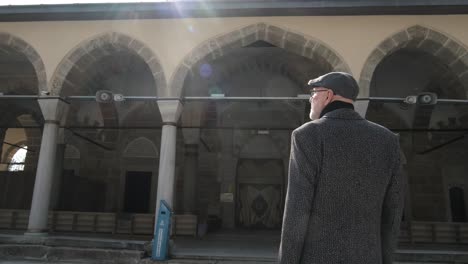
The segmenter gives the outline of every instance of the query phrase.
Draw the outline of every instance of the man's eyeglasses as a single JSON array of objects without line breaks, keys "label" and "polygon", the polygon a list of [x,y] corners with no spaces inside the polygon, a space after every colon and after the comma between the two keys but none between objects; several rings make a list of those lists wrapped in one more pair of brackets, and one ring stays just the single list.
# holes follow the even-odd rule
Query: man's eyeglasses
[{"label": "man's eyeglasses", "polygon": [[310,93],[311,97],[312,96],[316,93],[320,92],[329,91],[329,89],[320,89],[318,90],[311,90]]}]

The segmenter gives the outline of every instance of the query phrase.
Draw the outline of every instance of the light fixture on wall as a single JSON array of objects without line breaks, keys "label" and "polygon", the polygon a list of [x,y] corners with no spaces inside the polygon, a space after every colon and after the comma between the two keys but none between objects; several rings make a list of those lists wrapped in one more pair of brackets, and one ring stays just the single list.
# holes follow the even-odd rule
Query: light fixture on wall
[{"label": "light fixture on wall", "polygon": [[113,96],[113,100],[117,102],[120,102],[125,100],[125,98],[123,94],[114,94]]},{"label": "light fixture on wall", "polygon": [[437,104],[437,94],[429,92],[425,92],[417,95],[411,95],[406,97],[404,101],[405,103],[410,104],[430,105],[434,105]]},{"label": "light fixture on wall", "polygon": [[112,92],[107,90],[100,90],[96,92],[96,101],[100,103],[110,103],[114,100],[114,96]]},{"label": "light fixture on wall", "polygon": [[426,93],[422,93],[418,94],[418,102],[419,104],[430,105],[435,105],[437,102],[437,94],[428,92],[424,92]]}]

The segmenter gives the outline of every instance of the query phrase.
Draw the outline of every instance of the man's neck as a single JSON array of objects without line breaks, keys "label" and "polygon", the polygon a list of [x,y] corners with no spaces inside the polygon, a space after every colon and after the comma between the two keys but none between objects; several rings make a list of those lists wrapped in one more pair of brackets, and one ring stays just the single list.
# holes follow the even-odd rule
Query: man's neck
[{"label": "man's neck", "polygon": [[324,116],[327,113],[335,110],[344,108],[349,109],[353,109],[354,111],[354,105],[350,103],[342,101],[337,100],[328,104],[322,111],[320,115],[320,118]]}]

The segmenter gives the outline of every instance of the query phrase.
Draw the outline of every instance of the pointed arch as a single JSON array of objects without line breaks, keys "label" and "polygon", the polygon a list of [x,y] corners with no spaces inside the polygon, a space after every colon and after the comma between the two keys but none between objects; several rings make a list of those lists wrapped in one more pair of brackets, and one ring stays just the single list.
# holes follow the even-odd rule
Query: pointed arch
[{"label": "pointed arch", "polygon": [[109,54],[109,49],[125,50],[129,51],[139,57],[146,63],[152,74],[156,86],[156,90],[165,89],[166,83],[161,64],[158,58],[153,51],[142,42],[130,36],[116,32],[106,32],[92,38],[81,43],[67,54],[58,65],[51,79],[51,90],[53,95],[61,95],[63,85],[65,81],[70,82],[74,82],[71,80],[66,80],[68,73],[73,69],[84,69],[101,58]]},{"label": "pointed arch", "polygon": [[247,139],[247,140],[241,147],[238,154],[239,158],[254,158],[258,159],[258,158],[262,159],[271,158],[281,159],[282,156],[280,148],[277,143],[268,135],[256,135]]},{"label": "pointed arch", "polygon": [[373,74],[376,68],[385,57],[403,48],[412,48],[420,50],[433,55],[451,68],[451,69],[459,79],[467,91],[468,87],[468,55],[466,47],[458,41],[447,35],[435,30],[419,25],[414,25],[395,34],[382,41],[370,54],[365,63],[360,76],[360,85],[361,91],[360,96],[367,97],[370,95],[370,86]]},{"label": "pointed arch", "polygon": [[123,152],[123,156],[127,158],[135,157],[142,158],[157,158],[159,155],[158,151],[156,147],[152,141],[145,137],[138,137],[127,144],[127,145]]},{"label": "pointed arch", "polygon": [[0,46],[6,46],[24,55],[32,65],[35,71],[37,79],[37,83],[38,95],[43,91],[47,91],[47,77],[45,67],[42,59],[36,50],[32,46],[22,39],[11,34],[10,33],[0,32]]},{"label": "pointed arch", "polygon": [[79,159],[81,158],[81,154],[79,149],[75,146],[70,144],[67,144],[65,148],[64,157],[64,158],[69,159]]},{"label": "pointed arch", "polygon": [[341,71],[350,72],[350,68],[339,54],[326,44],[317,39],[276,26],[263,23],[257,23],[205,41],[190,52],[177,67],[170,80],[169,89],[161,93],[166,96],[174,96],[181,97],[183,86],[188,73],[192,71],[192,68],[196,63],[205,58],[217,59],[227,54],[231,51],[238,49],[251,44],[257,41],[264,41],[290,52],[300,55],[307,58],[320,58],[327,62],[335,71]]}]

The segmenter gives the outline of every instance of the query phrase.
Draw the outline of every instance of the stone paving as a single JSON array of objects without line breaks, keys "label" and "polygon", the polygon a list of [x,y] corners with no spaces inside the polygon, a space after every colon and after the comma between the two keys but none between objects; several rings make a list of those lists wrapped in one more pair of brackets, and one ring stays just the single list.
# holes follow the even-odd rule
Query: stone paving
[{"label": "stone paving", "polygon": [[[152,261],[149,257],[152,245],[146,240],[132,240],[90,237],[62,236],[29,237],[17,234],[0,234],[0,264],[15,263],[21,264],[48,263],[123,263],[142,264],[159,263],[186,264],[190,263],[199,264],[234,264],[241,263],[245,264],[256,263],[262,264],[275,263],[279,242],[279,235],[275,233],[263,233],[259,234],[237,233],[228,232],[209,235],[203,238],[185,237],[180,237],[171,242],[172,250],[172,259],[165,262]],[[468,263],[468,246],[452,245],[414,245],[401,247],[397,250],[396,259],[398,264],[420,264],[424,263],[441,264],[455,264]]]}]

